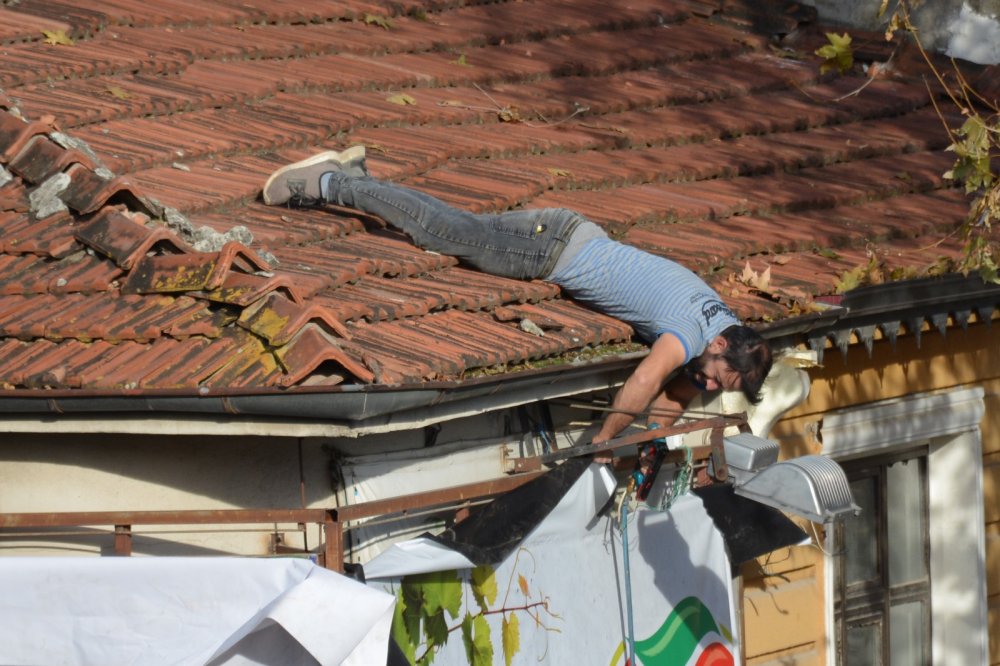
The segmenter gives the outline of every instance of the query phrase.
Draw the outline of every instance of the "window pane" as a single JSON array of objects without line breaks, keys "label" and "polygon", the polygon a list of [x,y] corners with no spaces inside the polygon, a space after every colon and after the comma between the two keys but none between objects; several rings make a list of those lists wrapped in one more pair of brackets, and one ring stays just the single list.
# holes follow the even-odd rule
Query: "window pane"
[{"label": "window pane", "polygon": [[922,471],[919,458],[890,464],[887,469],[887,505],[889,561],[889,584],[895,585],[922,580],[926,574],[925,552],[924,548],[925,514]]},{"label": "window pane", "polygon": [[876,579],[878,575],[877,560],[877,544],[876,540],[878,515],[875,499],[875,478],[869,477],[855,480],[850,483],[852,494],[861,511],[859,515],[846,517],[844,523],[845,559],[845,576],[847,585]]},{"label": "window pane", "polygon": [[924,641],[924,626],[923,622],[924,610],[922,601],[916,601],[890,607],[890,620],[889,625],[891,656],[890,663],[894,666],[911,666],[925,663],[923,651]]},{"label": "window pane", "polygon": [[881,664],[881,624],[872,623],[860,625],[848,625],[847,630],[845,651],[843,663],[848,666],[876,666]]}]

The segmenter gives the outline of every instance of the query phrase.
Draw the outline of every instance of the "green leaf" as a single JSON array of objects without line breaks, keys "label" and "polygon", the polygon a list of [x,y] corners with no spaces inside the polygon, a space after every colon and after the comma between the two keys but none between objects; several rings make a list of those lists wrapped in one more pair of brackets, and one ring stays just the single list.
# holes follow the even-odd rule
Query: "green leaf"
[{"label": "green leaf", "polygon": [[511,614],[509,620],[505,617],[502,623],[502,645],[504,656],[505,666],[510,666],[513,657],[519,650],[519,621],[516,614]]},{"label": "green leaf", "polygon": [[847,73],[853,65],[853,59],[852,38],[846,33],[839,35],[832,33],[825,33],[829,43],[816,50],[815,54],[825,59],[820,68],[821,74],[835,69],[841,74]]},{"label": "green leaf", "polygon": [[[403,652],[411,664],[414,661],[417,645],[420,641],[415,639],[417,632],[411,632],[406,619],[406,614],[407,608],[403,598],[402,589],[397,597],[397,601],[392,622],[391,631],[392,637]],[[417,624],[415,628],[419,628],[419,614],[417,617]]]},{"label": "green leaf", "polygon": [[455,64],[462,66],[468,66],[465,54],[460,54],[458,58],[452,62]]},{"label": "green leaf", "polygon": [[445,619],[443,610],[439,610],[438,612],[431,616],[426,617],[424,623],[424,632],[428,648],[445,644],[448,637],[448,627]]},{"label": "green leaf", "polygon": [[471,664],[473,659],[474,644],[473,639],[473,616],[467,612],[461,624],[461,633],[467,657],[467,661]]},{"label": "green leaf", "polygon": [[493,568],[485,565],[472,569],[471,578],[473,595],[483,611],[487,610],[490,604],[495,602],[497,594],[497,586],[495,578],[495,572]]},{"label": "green leaf", "polygon": [[460,612],[462,603],[462,584],[456,571],[452,570],[415,576],[414,580],[419,579],[422,589],[424,604],[422,609],[425,617],[429,617],[435,614],[442,608],[448,611],[452,618],[457,618]]},{"label": "green leaf", "polygon": [[485,617],[480,615],[474,618],[472,624],[473,633],[472,642],[472,648],[470,658],[470,666],[492,666],[493,662],[493,648],[491,640],[491,632],[490,627]]},{"label": "green leaf", "polygon": [[493,649],[491,641],[490,628],[485,618],[481,615],[474,617],[467,613],[462,622],[461,629],[463,641],[466,652],[468,664],[472,666],[492,666],[493,654]]}]

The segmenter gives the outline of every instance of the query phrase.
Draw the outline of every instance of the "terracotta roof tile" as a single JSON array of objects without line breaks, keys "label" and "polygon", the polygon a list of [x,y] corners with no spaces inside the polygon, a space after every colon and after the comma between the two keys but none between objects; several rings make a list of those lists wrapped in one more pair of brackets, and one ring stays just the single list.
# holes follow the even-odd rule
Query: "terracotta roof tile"
[{"label": "terracotta roof tile", "polygon": [[[550,0],[462,5],[408,3],[188,0],[54,3],[26,0],[0,10],[0,88],[0,385],[9,390],[57,388],[102,391],[278,389],[293,386],[457,380],[480,368],[509,366],[632,337],[629,326],[566,300],[552,284],[493,278],[457,265],[456,259],[422,251],[379,221],[342,209],[293,209],[262,206],[259,189],[270,171],[319,151],[365,144],[371,171],[477,212],[552,205],[577,209],[625,241],[678,260],[700,272],[741,315],[759,322],[785,318],[793,305],[833,292],[840,275],[876,257],[887,270],[913,270],[959,254],[960,242],[946,234],[966,213],[968,200],[941,177],[952,161],[928,88],[915,80],[820,76],[815,58],[769,47],[770,33],[820,34],[792,4],[764,15],[750,2]],[[736,277],[748,261],[755,271],[771,266],[773,294],[756,293]],[[64,30],[73,46],[45,44],[42,30]],[[366,15],[386,18],[386,27],[363,21]]]}]

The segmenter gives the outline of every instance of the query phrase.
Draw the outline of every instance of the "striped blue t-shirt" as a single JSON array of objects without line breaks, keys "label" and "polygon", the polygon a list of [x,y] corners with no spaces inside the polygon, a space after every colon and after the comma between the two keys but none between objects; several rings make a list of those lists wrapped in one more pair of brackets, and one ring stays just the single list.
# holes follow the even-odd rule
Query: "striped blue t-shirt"
[{"label": "striped blue t-shirt", "polygon": [[664,333],[671,333],[680,340],[686,352],[685,362],[701,354],[712,339],[727,328],[740,322],[715,291],[691,271],[677,263],[604,237],[598,237],[588,241],[579,251],[547,278],[561,287],[574,299],[596,310],[629,323],[642,338],[651,343]]}]

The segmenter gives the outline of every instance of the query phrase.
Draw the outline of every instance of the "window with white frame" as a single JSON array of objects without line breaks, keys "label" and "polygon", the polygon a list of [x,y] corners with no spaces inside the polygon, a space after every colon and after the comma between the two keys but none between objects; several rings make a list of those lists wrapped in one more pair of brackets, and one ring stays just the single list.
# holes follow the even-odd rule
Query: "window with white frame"
[{"label": "window with white frame", "polygon": [[927,446],[889,456],[865,457],[844,465],[855,501],[862,510],[859,514],[838,522],[835,542],[841,545],[834,560],[835,616],[838,663],[853,666],[875,666],[881,664],[917,665],[929,663],[931,633],[928,518],[927,511]]},{"label": "window with white frame", "polygon": [[986,664],[987,647],[982,460],[979,426],[984,410],[982,388],[977,387],[924,393],[833,412],[824,416],[821,432],[823,452],[843,464],[862,514],[829,531],[826,566],[828,662],[832,664]]}]

